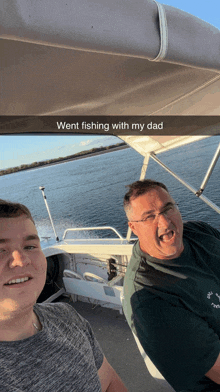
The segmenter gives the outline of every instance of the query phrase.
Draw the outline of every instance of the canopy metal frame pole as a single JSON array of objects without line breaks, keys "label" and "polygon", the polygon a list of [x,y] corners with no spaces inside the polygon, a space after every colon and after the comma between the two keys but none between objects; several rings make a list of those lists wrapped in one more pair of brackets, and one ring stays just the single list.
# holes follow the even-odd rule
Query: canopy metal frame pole
[{"label": "canopy metal frame pole", "polygon": [[55,236],[57,242],[59,242],[59,238],[56,233],[55,227],[53,221],[50,211],[47,201],[46,196],[44,192],[45,187],[41,186],[39,188],[42,192],[42,193],[44,200],[48,213],[50,220]]},{"label": "canopy metal frame pole", "polygon": [[219,144],[214,155],[209,167],[205,175],[202,183],[199,190],[196,192],[196,196],[200,197],[200,196],[203,192],[211,175],[218,160],[220,155],[220,142]]},{"label": "canopy metal frame pole", "polygon": [[[175,178],[181,183],[188,189],[202,200],[214,210],[218,213],[220,214],[220,207],[219,207],[214,203],[211,201],[206,197],[202,195],[198,195],[197,192],[198,192],[195,188],[185,181],[179,176],[176,174],[163,163],[158,159],[154,153],[151,153],[150,155],[153,160],[155,161],[167,171]],[[215,163],[216,165],[216,161],[215,159]],[[206,182],[207,183],[208,179]]]},{"label": "canopy metal frame pole", "polygon": [[[149,161],[150,155],[150,153],[147,153],[145,157],[143,163],[140,176],[139,180],[141,181],[144,180],[146,173]],[[126,239],[128,241],[130,241],[132,231],[131,230],[129,226],[128,229]]]}]

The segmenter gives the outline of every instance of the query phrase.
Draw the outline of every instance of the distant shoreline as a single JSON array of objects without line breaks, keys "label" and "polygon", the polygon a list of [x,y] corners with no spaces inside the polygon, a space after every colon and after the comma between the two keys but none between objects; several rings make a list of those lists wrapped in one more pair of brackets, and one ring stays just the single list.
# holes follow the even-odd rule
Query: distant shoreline
[{"label": "distant shoreline", "polygon": [[[94,156],[102,155],[103,154],[113,152],[118,150],[127,149],[125,148],[130,148],[130,146],[126,145],[117,147],[109,149],[108,149],[101,151],[92,153],[88,153],[84,155],[79,156],[71,158],[64,159],[57,162],[51,163],[50,163],[43,165],[42,165],[38,167],[50,166],[58,164],[62,164],[63,163],[72,161],[77,160]],[[28,170],[34,169],[37,167],[31,167],[33,168],[27,169]]]},{"label": "distant shoreline", "polygon": [[91,150],[91,152],[87,151],[75,154],[76,155],[65,157],[67,158],[59,158],[46,161],[42,162],[38,162],[30,164],[27,164],[16,167],[9,168],[1,170],[0,171],[0,176],[2,176],[26,170],[30,170],[48,166],[50,166],[72,161],[85,158],[99,155],[107,153],[124,149],[129,148],[131,147],[123,143],[123,145],[117,145],[115,146],[113,145],[105,147],[93,149],[98,151],[95,151]]}]

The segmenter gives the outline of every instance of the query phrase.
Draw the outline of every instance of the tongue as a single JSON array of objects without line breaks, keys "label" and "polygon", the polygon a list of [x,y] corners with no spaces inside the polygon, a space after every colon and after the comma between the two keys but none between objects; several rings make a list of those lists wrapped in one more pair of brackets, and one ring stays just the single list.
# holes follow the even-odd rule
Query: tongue
[{"label": "tongue", "polygon": [[169,241],[173,236],[173,232],[171,231],[169,232],[168,233],[161,236],[160,237],[161,240],[165,242]]}]

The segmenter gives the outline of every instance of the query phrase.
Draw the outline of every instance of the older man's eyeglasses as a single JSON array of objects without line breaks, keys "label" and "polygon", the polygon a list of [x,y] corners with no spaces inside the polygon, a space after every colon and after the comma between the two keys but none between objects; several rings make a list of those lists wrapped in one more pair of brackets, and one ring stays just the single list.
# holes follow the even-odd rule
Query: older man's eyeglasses
[{"label": "older man's eyeglasses", "polygon": [[165,207],[161,212],[157,213],[152,213],[148,215],[141,220],[133,221],[129,221],[132,222],[142,222],[148,224],[153,223],[158,220],[158,217],[162,215],[167,217],[169,218],[177,212],[178,208],[178,204],[174,203],[170,203],[165,206]]}]

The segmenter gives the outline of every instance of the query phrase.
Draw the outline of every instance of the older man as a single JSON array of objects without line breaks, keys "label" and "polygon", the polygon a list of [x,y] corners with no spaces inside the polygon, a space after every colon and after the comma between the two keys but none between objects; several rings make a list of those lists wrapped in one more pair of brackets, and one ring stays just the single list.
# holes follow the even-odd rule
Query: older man
[{"label": "older man", "polygon": [[125,303],[128,321],[133,331],[138,337],[142,346],[149,357],[164,377],[176,391],[220,391],[220,232],[205,223],[199,222],[188,222],[183,224],[181,215],[175,202],[164,184],[150,180],[133,182],[124,199],[124,206],[131,230],[138,236],[126,274],[124,283]]},{"label": "older man", "polygon": [[99,392],[103,391],[114,392],[126,392],[127,390],[120,379],[105,358],[88,322],[84,319],[69,305],[63,303],[49,304],[36,304],[37,299],[45,284],[46,268],[46,260],[40,246],[40,242],[34,222],[28,209],[23,205],[0,200],[0,365],[1,369],[0,376],[0,391],[5,392],[41,391],[68,392],[72,391],[79,392]]}]

